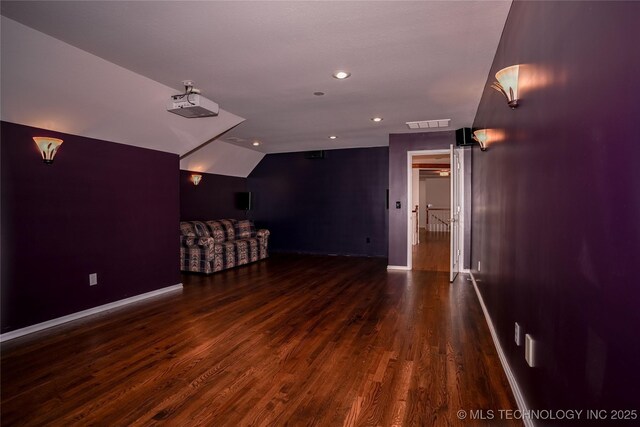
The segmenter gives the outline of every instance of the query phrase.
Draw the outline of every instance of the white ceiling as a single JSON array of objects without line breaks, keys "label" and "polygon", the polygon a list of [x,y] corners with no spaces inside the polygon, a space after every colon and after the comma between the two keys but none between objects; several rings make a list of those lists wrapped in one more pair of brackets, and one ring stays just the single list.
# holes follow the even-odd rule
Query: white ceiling
[{"label": "white ceiling", "polygon": [[[451,119],[451,129],[471,126],[510,5],[510,1],[469,1],[245,2],[69,1],[23,2],[1,1],[1,14],[113,63],[104,66],[102,91],[85,90],[73,100],[87,106],[86,124],[97,128],[106,111],[113,114],[119,93],[111,76],[115,64],[138,74],[137,79],[161,84],[154,91],[133,94],[138,101],[156,101],[154,115],[136,114],[137,127],[123,126],[121,135],[105,124],[102,138],[125,143],[146,139],[144,133],[164,122],[157,132],[171,128],[172,138],[190,140],[174,152],[183,154],[214,137],[216,125],[201,125],[199,121],[217,122],[225,118],[186,119],[164,112],[164,99],[182,89],[181,80],[192,79],[205,95],[242,122],[220,138],[228,143],[264,153],[388,145],[388,133],[411,132],[404,123],[417,120]],[[346,68],[353,76],[343,81],[332,78],[333,71]],[[5,105],[4,51],[7,44],[3,33],[3,120]],[[91,83],[85,68],[77,69],[83,85]],[[193,126],[210,128],[206,135],[185,131]],[[109,104],[96,101],[109,91]],[[373,123],[370,118],[378,115],[385,118],[381,123]],[[256,139],[263,143],[257,148],[250,145]],[[227,137],[242,138],[243,142],[229,141]],[[325,96],[313,96],[314,91],[326,92]],[[339,135],[335,141],[327,138],[332,134]]]},{"label": "white ceiling", "polygon": [[[2,42],[1,59],[1,119],[5,121],[182,155],[197,148],[208,141],[242,122],[243,118],[221,109],[218,117],[194,120],[189,120],[166,112],[165,107],[169,97],[175,90],[8,19],[2,16],[0,29]],[[207,151],[208,159],[198,164],[200,171],[246,177],[264,154],[216,141],[217,149]],[[181,163],[198,157],[199,151],[186,157]]]},{"label": "white ceiling", "polygon": [[247,177],[264,156],[264,153],[259,152],[240,147],[218,140],[202,146],[198,151],[181,159],[180,164],[180,168],[184,170],[213,173],[231,176]]}]

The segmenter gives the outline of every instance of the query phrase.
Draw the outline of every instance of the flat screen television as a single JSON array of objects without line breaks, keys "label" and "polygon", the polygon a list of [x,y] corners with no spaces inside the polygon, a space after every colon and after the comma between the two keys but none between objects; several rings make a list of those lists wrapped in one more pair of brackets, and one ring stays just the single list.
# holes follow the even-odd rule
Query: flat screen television
[{"label": "flat screen television", "polygon": [[252,202],[252,192],[238,192],[235,196],[235,201],[236,209],[241,210],[251,210]]}]

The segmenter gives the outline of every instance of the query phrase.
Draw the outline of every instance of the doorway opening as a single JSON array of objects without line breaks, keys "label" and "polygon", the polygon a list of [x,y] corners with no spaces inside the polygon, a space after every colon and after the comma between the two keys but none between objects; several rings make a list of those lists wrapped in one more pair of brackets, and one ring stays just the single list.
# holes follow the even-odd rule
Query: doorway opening
[{"label": "doorway opening", "polygon": [[461,209],[460,175],[461,170],[458,152],[452,146],[450,150],[425,150],[408,152],[408,161],[407,192],[409,204],[407,257],[409,269],[443,272],[449,272],[452,282],[460,268],[460,243],[459,216]]},{"label": "doorway opening", "polygon": [[449,242],[450,238],[451,198],[450,186],[451,174],[449,153],[437,154],[414,155],[412,159],[412,182],[411,207],[413,212],[412,221],[414,225],[414,231],[412,241],[412,268],[415,270],[449,272]]}]

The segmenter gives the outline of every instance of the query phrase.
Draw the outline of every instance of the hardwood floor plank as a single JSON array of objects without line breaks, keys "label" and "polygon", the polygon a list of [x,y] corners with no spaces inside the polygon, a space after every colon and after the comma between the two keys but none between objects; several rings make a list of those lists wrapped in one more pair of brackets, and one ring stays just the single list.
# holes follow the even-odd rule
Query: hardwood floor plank
[{"label": "hardwood floor plank", "polygon": [[[207,276],[184,275],[184,290],[20,338],[1,344],[1,425],[80,425],[299,426],[363,426],[488,425],[489,421],[464,422],[456,418],[457,409],[516,409],[515,404],[472,286],[462,277],[450,285],[446,271],[387,272],[385,259],[290,255],[277,255],[265,261]],[[521,425],[516,422],[495,423],[491,425]]]},{"label": "hardwood floor plank", "polygon": [[413,270],[426,271],[436,271],[448,273],[450,268],[450,261],[449,257],[450,251],[450,233],[442,232],[427,231],[423,228],[420,228],[419,233],[420,239],[420,243],[412,247],[412,266]]}]

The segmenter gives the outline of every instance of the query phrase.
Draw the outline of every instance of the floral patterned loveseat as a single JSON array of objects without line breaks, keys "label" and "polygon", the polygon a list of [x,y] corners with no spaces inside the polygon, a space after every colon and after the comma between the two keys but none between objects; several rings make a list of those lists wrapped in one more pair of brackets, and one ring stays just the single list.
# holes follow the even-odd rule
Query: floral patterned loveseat
[{"label": "floral patterned loveseat", "polygon": [[195,272],[208,274],[263,259],[268,257],[268,240],[270,232],[264,229],[256,231],[254,223],[248,220],[223,219],[208,221],[181,221],[180,226],[180,267],[182,272]]}]

